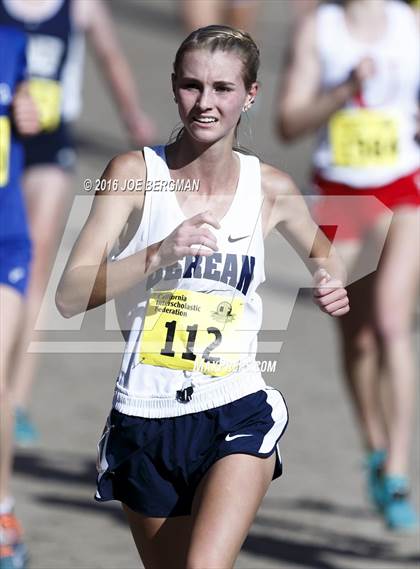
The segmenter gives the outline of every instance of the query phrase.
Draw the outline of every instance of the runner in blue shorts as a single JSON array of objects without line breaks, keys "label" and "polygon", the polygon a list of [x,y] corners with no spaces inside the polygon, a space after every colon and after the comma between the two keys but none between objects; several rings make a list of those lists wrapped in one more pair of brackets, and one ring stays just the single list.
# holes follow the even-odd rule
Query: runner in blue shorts
[{"label": "runner in blue shorts", "polygon": [[[180,46],[174,62],[173,92],[183,126],[174,143],[135,151],[113,158],[102,175],[116,191],[97,193],[89,217],[68,262],[57,292],[57,306],[66,318],[117,297],[128,340],[117,382],[112,410],[99,445],[97,500],[121,500],[144,567],[232,567],[268,486],[282,472],[277,444],[287,425],[288,413],[281,393],[267,387],[256,364],[257,336],[262,320],[262,301],[255,290],[264,279],[264,238],[275,226],[293,241],[315,275],[315,298],[322,310],[337,317],[349,311],[342,266],[327,240],[319,235],[302,198],[289,177],[236,148],[236,131],[242,113],[249,109],[258,93],[259,50],[249,34],[226,26],[211,26],[194,31]],[[127,193],[123,189],[134,180],[139,191]]]},{"label": "runner in blue shorts", "polygon": [[76,158],[71,128],[81,109],[81,100],[85,38],[87,38],[94,49],[96,58],[103,70],[128,136],[138,144],[148,143],[153,137],[154,125],[141,107],[135,82],[116,35],[111,17],[103,0],[0,0],[0,24],[15,26],[28,35],[28,75],[31,90],[40,110],[42,130],[38,135],[25,141],[25,173],[23,184],[33,244],[33,262],[26,311],[18,348],[18,364],[12,381],[16,408],[16,441],[21,447],[36,443],[38,433],[29,418],[28,409],[32,384],[36,374],[38,353],[28,353],[28,343],[40,339],[40,332],[34,330],[56,252],[62,235],[73,196],[71,175],[74,171]]},{"label": "runner in blue shorts", "polygon": [[20,31],[0,26],[0,150],[0,357],[0,557],[1,569],[19,569],[25,566],[26,558],[26,550],[22,542],[22,534],[20,526],[13,511],[14,501],[11,495],[13,410],[10,393],[10,380],[13,350],[17,340],[24,306],[24,297],[28,281],[31,247],[20,184],[23,165],[23,151],[21,142],[16,138],[16,131],[23,135],[35,134],[40,127],[36,107],[28,92],[28,86],[24,83],[26,68],[26,38]]}]

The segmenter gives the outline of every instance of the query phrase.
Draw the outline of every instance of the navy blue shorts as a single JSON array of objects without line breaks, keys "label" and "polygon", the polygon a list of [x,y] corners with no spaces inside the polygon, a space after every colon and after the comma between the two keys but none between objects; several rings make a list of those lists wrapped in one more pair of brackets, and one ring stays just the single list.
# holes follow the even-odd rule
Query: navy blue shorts
[{"label": "navy blue shorts", "polygon": [[210,467],[219,459],[228,455],[239,453],[265,458],[276,452],[276,462],[273,479],[280,477],[282,470],[281,459],[277,444],[287,425],[288,412],[282,395],[275,389],[267,388],[228,404],[209,410],[171,418],[153,419],[125,415],[112,409],[98,447],[98,471],[96,501],[119,500],[133,510],[149,517],[171,517],[190,514],[194,495],[201,480]]},{"label": "navy blue shorts", "polygon": [[25,153],[25,169],[32,166],[49,165],[55,165],[68,172],[72,172],[75,168],[76,156],[73,139],[69,127],[66,123],[61,123],[57,129],[51,132],[43,132],[35,136],[25,138],[23,141]]},{"label": "navy blue shorts", "polygon": [[22,295],[25,295],[28,286],[30,262],[31,258],[31,244],[28,237],[22,235],[21,239],[17,237],[9,240],[0,240],[0,285],[7,285],[13,288]]}]

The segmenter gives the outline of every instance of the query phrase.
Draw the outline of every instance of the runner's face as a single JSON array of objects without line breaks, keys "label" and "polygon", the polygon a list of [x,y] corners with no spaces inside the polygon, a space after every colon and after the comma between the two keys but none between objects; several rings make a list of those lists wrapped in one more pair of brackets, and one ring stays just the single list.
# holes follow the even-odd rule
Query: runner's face
[{"label": "runner's face", "polygon": [[233,134],[243,108],[248,105],[251,99],[255,98],[257,85],[253,85],[248,93],[243,82],[243,63],[236,54],[219,50],[212,53],[206,50],[193,50],[184,54],[178,75],[173,80],[173,88],[180,116],[186,130],[197,141],[208,143],[214,142],[228,135]]}]

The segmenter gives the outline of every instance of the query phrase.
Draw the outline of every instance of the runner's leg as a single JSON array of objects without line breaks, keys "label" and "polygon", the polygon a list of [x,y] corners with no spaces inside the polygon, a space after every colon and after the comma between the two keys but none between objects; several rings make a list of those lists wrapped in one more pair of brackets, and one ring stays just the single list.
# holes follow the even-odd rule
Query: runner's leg
[{"label": "runner's leg", "polygon": [[191,516],[182,516],[171,518],[153,518],[144,516],[133,511],[127,506],[123,504],[123,508],[126,514],[137,549],[144,565],[146,569],[184,569],[186,566],[186,555],[191,532],[191,528],[192,520]]},{"label": "runner's leg", "polygon": [[[341,334],[343,359],[346,383],[354,404],[360,423],[364,445],[368,451],[385,449],[387,445],[387,437],[382,407],[380,397],[380,366],[377,343],[373,320],[373,314],[369,309],[372,305],[372,296],[375,277],[374,272],[347,287],[351,309],[349,313],[337,321]],[[345,261],[350,275],[353,269],[358,272],[362,248],[354,242],[337,246],[338,251]]]},{"label": "runner's leg", "polygon": [[9,286],[0,285],[0,402],[0,503],[10,496],[11,491],[10,482],[12,467],[13,443],[12,427],[13,423],[13,408],[9,390],[10,388],[9,378],[11,370],[11,362],[14,346],[18,333],[21,320],[23,303],[21,294]]},{"label": "runner's leg", "polygon": [[199,28],[207,26],[211,24],[220,24],[224,23],[225,11],[225,0],[180,0],[181,4],[181,12],[184,25],[187,32],[191,32]]},{"label": "runner's leg", "polygon": [[252,34],[254,33],[259,10],[264,7],[260,0],[230,0],[229,5],[229,14],[228,21],[231,26],[248,32]]},{"label": "runner's leg", "polygon": [[264,496],[272,480],[275,461],[275,455],[265,459],[243,454],[233,454],[218,460],[210,469],[201,482],[196,494],[193,506],[193,526],[187,559],[186,568],[227,569],[233,565]]},{"label": "runner's leg", "polygon": [[21,408],[26,408],[37,365],[37,354],[27,352],[30,342],[35,340],[40,336],[34,330],[42,301],[48,281],[52,264],[67,220],[71,197],[71,177],[60,168],[53,166],[37,166],[29,169],[24,178],[24,190],[28,211],[30,231],[33,244],[33,258],[26,306],[24,327],[20,338],[12,387],[15,406]]},{"label": "runner's leg", "polygon": [[420,273],[419,238],[419,211],[413,208],[405,208],[395,213],[387,239],[379,269],[375,292],[375,303],[377,327],[382,349],[389,395],[388,400],[392,406],[388,415],[389,451],[385,469],[388,474],[397,475],[407,475],[415,395],[415,371],[412,342],[411,329]]}]

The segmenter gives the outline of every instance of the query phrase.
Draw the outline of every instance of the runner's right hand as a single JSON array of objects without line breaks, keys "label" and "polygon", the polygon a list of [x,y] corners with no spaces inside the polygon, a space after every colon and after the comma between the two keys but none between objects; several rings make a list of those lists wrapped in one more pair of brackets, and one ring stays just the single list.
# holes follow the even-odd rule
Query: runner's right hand
[{"label": "runner's right hand", "polygon": [[331,277],[325,269],[322,268],[317,270],[314,277],[313,299],[315,303],[322,311],[331,316],[342,316],[348,313],[350,309],[349,302],[346,289],[345,289],[341,280]]},{"label": "runner's right hand", "polygon": [[174,263],[187,255],[196,255],[209,256],[218,250],[216,238],[207,226],[208,225],[218,230],[221,226],[212,213],[208,211],[204,211],[184,221],[166,238],[161,242],[155,257],[155,263],[161,267],[168,266]]},{"label": "runner's right hand", "polygon": [[375,75],[375,65],[373,59],[369,57],[363,57],[357,65],[351,72],[348,80],[352,87],[355,94],[360,92],[363,87],[363,83]]}]

